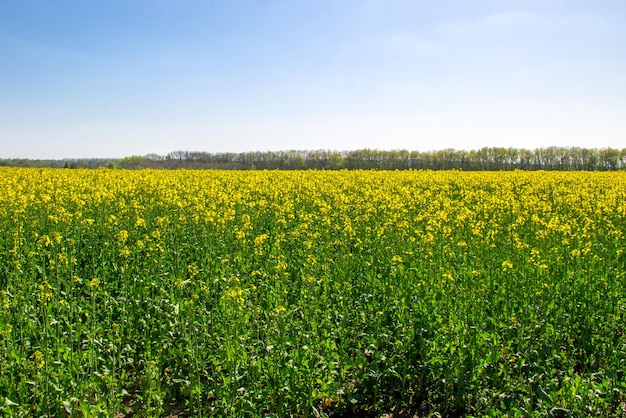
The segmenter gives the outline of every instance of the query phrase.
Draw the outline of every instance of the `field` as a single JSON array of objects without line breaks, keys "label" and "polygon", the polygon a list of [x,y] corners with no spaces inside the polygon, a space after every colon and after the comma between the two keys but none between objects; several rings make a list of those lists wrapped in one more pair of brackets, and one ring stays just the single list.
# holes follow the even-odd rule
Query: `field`
[{"label": "field", "polygon": [[0,412],[6,416],[230,416],[271,417],[440,415],[445,416],[626,416],[626,173],[363,171],[149,171],[42,169],[0,169]]}]

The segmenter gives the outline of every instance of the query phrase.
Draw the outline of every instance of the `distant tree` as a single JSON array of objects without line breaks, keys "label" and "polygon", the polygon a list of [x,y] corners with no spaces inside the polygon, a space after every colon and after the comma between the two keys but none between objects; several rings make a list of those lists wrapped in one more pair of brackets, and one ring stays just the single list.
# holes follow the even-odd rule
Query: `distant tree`
[{"label": "distant tree", "polygon": [[442,170],[452,169],[471,170],[510,170],[514,169],[529,170],[626,170],[626,147],[620,150],[612,148],[594,149],[571,147],[548,147],[531,150],[525,149],[494,147],[485,147],[480,149],[467,151],[463,150],[447,149],[426,152],[399,150],[386,151],[382,150],[362,149],[347,151],[313,150],[301,150],[231,153],[212,153],[196,151],[175,151],[163,156],[156,154],[148,154],[144,156],[133,156],[117,159],[30,160],[26,159],[0,159],[0,166],[71,168],[98,168],[102,167],[132,169],[152,168],[157,169],[208,169],[212,168],[245,170],[252,169],[328,169],[332,170],[345,169],[369,169],[392,170],[419,169]]},{"label": "distant tree", "polygon": [[602,170],[617,170],[619,165],[620,151],[616,149],[610,148],[601,149],[598,153],[600,162],[600,166]]}]

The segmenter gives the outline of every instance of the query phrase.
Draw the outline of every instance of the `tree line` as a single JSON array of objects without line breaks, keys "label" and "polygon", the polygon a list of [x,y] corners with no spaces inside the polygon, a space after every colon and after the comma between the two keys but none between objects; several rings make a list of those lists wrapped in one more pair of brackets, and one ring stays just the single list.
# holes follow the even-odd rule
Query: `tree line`
[{"label": "tree line", "polygon": [[389,151],[368,149],[348,151],[314,150],[265,151],[234,153],[214,153],[195,151],[177,151],[164,155],[150,154],[143,156],[132,156],[119,159],[32,160],[24,159],[0,159],[0,166],[88,168],[151,169],[222,169],[245,170],[271,170],[322,169],[327,170],[350,169],[399,170],[415,169],[420,170],[448,170],[455,169],[467,171],[532,170],[563,170],[609,171],[626,169],[626,148],[620,150],[612,148],[546,147],[532,150],[515,148],[486,147],[476,150],[461,150],[449,149],[422,152],[418,151],[396,150]]}]

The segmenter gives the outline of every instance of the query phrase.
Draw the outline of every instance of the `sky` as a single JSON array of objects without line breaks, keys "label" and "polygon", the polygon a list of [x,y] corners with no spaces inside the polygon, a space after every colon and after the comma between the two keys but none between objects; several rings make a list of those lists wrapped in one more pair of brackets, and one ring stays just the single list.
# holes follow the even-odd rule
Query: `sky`
[{"label": "sky", "polygon": [[549,146],[605,147],[626,148],[626,0],[53,0],[1,0],[0,5],[0,158],[62,159],[69,158],[107,158],[186,151],[225,152],[304,150],[402,149],[424,151],[452,148],[469,150],[496,146],[534,149]]}]

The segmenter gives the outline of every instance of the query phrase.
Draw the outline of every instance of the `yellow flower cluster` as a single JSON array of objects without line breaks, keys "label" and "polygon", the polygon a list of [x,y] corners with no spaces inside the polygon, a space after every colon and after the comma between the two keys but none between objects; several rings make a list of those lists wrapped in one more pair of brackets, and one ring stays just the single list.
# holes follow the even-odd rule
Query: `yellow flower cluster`
[{"label": "yellow flower cluster", "polygon": [[[161,275],[158,270],[176,269],[177,278],[201,278],[208,258],[202,255],[206,248],[220,248],[217,260],[221,274],[247,274],[251,280],[263,281],[296,276],[305,287],[295,294],[311,297],[311,288],[332,273],[334,259],[339,255],[367,267],[384,258],[391,269],[385,277],[422,269],[436,270],[444,286],[463,286],[463,279],[478,278],[491,271],[528,277],[546,275],[557,266],[602,263],[607,254],[622,254],[626,211],[626,173],[538,172],[464,172],[282,171],[192,171],[38,170],[2,168],[0,174],[0,217],[5,227],[6,266],[13,266],[16,276],[31,260],[38,260],[31,270],[55,279],[99,273],[77,271],[91,260],[85,252],[115,255],[106,265],[123,274],[131,264]],[[222,297],[243,304],[246,286],[230,283]],[[54,291],[41,279],[38,300],[49,302]],[[91,279],[87,284],[93,291],[101,286],[100,279]],[[183,259],[181,254],[193,247],[195,258]],[[8,298],[2,297],[2,306],[6,306]]]}]

